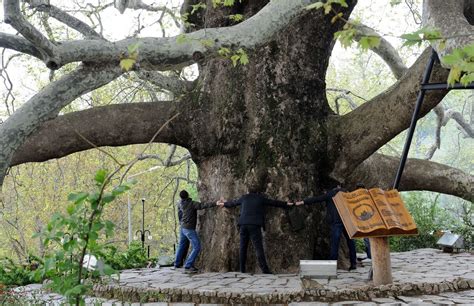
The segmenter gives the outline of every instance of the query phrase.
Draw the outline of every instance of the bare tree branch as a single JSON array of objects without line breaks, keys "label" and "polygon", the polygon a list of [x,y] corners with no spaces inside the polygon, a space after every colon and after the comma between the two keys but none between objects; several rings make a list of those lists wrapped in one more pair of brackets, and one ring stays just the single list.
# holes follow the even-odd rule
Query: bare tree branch
[{"label": "bare tree branch", "polygon": [[28,0],[24,2],[30,3],[30,6],[38,11],[47,13],[50,16],[61,22],[82,34],[89,39],[104,39],[103,36],[98,33],[88,25],[82,21],[53,5],[49,4],[49,1],[38,1]]},{"label": "bare tree branch", "polygon": [[[400,186],[399,191],[421,190],[425,190],[453,195],[469,201],[474,201],[474,176],[468,174],[458,169],[434,162],[418,159],[408,159]],[[352,174],[345,180],[349,184],[354,184],[357,182],[362,182],[369,187],[379,186],[382,188],[392,188],[395,175],[399,163],[399,159],[394,157],[378,154],[374,154],[358,166]]]},{"label": "bare tree branch", "polygon": [[[39,130],[30,136],[27,140],[16,152],[11,162],[11,166],[27,162],[39,162],[55,158],[59,158],[75,152],[91,149],[91,145],[78,136],[74,131],[76,130],[82,135],[97,146],[121,146],[131,144],[148,143],[160,126],[180,110],[186,109],[182,103],[169,101],[121,104],[93,108],[60,116],[43,124]],[[189,142],[191,138],[187,121],[175,120],[168,125],[158,136],[155,141],[175,144],[185,147],[189,146]]]},{"label": "bare tree branch", "polygon": [[45,87],[14,113],[0,126],[0,143],[2,143],[0,150],[0,186],[3,181],[4,175],[16,150],[20,147],[31,134],[36,131],[41,124],[57,116],[60,110],[78,97],[110,82],[122,74],[120,68],[116,66],[81,66],[70,73]]},{"label": "bare tree branch", "polygon": [[119,10],[122,15],[127,8],[136,10],[141,9],[148,11],[155,12],[162,12],[162,17],[161,15],[160,20],[166,12],[173,20],[178,28],[181,26],[180,20],[173,11],[165,6],[157,6],[149,5],[140,0],[114,0],[114,6]]},{"label": "bare tree branch", "polygon": [[[329,123],[330,139],[336,142],[344,143],[342,151],[338,152],[332,176],[337,179],[343,180],[345,176],[351,173],[353,169],[391,139],[409,126],[416,98],[420,88],[421,78],[432,50],[428,47],[417,61],[397,83],[381,94],[344,116],[335,118]],[[429,92],[425,97],[420,116],[424,116],[439,103],[446,94],[448,90],[439,90],[435,92]],[[432,77],[445,80],[448,73],[445,69],[435,69]]]},{"label": "bare tree branch", "polygon": [[356,41],[360,40],[362,36],[371,36],[380,38],[380,43],[377,47],[370,49],[382,58],[388,66],[397,79],[399,79],[407,72],[407,68],[403,62],[395,48],[384,38],[378,34],[375,30],[365,25],[361,24],[356,24],[355,27],[357,30],[358,34],[354,37]]},{"label": "bare tree branch", "polygon": [[52,69],[57,69],[59,62],[57,58],[56,50],[56,46],[51,42],[32,25],[26,19],[23,15],[20,10],[19,4],[19,0],[4,0],[4,22],[11,25],[14,28],[24,37],[29,41],[43,54],[43,58],[46,59],[47,66]]},{"label": "bare tree branch", "polygon": [[[151,67],[151,70],[167,70],[187,66],[198,60],[218,56],[218,51],[223,47],[231,47],[247,49],[253,49],[258,45],[262,45],[287,25],[300,14],[306,14],[305,6],[316,0],[294,0],[292,1],[271,1],[254,16],[236,25],[224,28],[208,28],[174,37],[152,38],[138,38],[126,39],[115,42],[106,42],[99,40],[82,40],[61,42],[58,46],[52,45],[44,36],[28,35],[27,31],[21,28],[27,37],[35,46],[48,49],[48,52],[57,57],[53,62],[47,60],[47,65],[52,69],[56,69],[68,63],[80,61],[87,62],[103,63],[113,61],[118,61],[127,51],[128,46],[139,43],[139,56],[138,61],[141,67]],[[14,0],[9,0],[4,3],[18,3]],[[25,23],[15,22],[19,26]]]},{"label": "bare tree branch", "polygon": [[32,44],[24,38],[14,35],[4,33],[0,33],[0,47],[10,49],[33,56],[41,60],[44,60],[43,54]]},{"label": "bare tree branch", "polygon": [[178,96],[182,94],[186,93],[194,89],[195,82],[188,81],[182,80],[176,77],[166,76],[158,72],[154,71],[138,70],[137,75],[142,79],[148,81],[157,86],[161,88],[169,91],[173,93]]}]

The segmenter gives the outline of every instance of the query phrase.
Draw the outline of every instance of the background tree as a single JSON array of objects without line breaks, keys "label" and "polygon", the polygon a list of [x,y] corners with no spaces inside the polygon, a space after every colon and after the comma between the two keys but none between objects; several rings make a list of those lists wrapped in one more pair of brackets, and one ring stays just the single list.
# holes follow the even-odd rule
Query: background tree
[{"label": "background tree", "polygon": [[[385,42],[381,41],[378,52],[387,62],[398,80],[393,86],[347,113],[339,114],[332,110],[326,96],[326,73],[334,43],[333,34],[343,27],[356,3],[352,1],[334,3],[330,13],[305,7],[315,1],[243,1],[227,6],[221,1],[185,1],[181,9],[186,34],[163,38],[140,37],[140,27],[133,33],[136,37],[113,41],[103,35],[100,23],[82,21],[56,6],[38,1],[28,1],[21,12],[19,1],[4,1],[5,20],[21,35],[0,34],[0,45],[39,59],[50,69],[59,72],[60,77],[52,76],[52,81],[11,114],[0,127],[0,182],[9,167],[31,161],[43,161],[99,146],[117,146],[155,141],[179,145],[188,149],[199,173],[198,187],[201,200],[212,200],[222,196],[230,198],[245,192],[249,184],[260,183],[260,189],[273,197],[296,198],[318,193],[340,181],[349,185],[361,180],[368,186],[390,187],[398,160],[375,152],[408,127],[422,73],[431,52],[427,49],[409,69],[403,65]],[[292,232],[285,213],[270,210],[266,238],[269,261],[276,271],[294,271],[300,258],[323,258],[328,245],[323,206],[302,210],[306,227],[298,232]],[[136,70],[138,76],[147,79],[172,93],[151,102],[102,106],[58,116],[62,109],[76,99],[115,80],[125,72],[120,67]],[[428,190],[450,194],[473,201],[473,176],[450,166],[413,158],[408,162],[400,190]],[[206,238],[202,267],[209,270],[237,269],[237,239],[234,234],[237,211],[211,211],[200,216],[201,232]],[[53,39],[46,25],[35,27],[24,15],[30,11],[43,14],[45,21],[54,18],[80,33],[83,37]],[[130,9],[147,9],[160,16],[176,14],[165,7],[146,6],[142,1],[114,1],[121,12]],[[438,105],[448,91],[428,93],[422,110],[423,116]],[[194,82],[175,77],[183,66],[198,63],[199,76]],[[448,70],[436,67],[432,80],[446,81]],[[156,137],[157,129],[176,114],[180,114]],[[96,13],[106,9],[110,4],[92,6]],[[166,75],[159,72],[177,70]]]}]

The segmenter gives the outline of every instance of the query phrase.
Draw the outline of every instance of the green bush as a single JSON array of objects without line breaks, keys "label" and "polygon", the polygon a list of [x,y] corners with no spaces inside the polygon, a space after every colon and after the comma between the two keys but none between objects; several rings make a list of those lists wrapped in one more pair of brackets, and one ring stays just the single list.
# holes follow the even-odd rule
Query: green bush
[{"label": "green bush", "polygon": [[451,213],[440,206],[438,201],[439,195],[435,196],[434,199],[425,193],[417,192],[412,192],[404,196],[404,201],[409,211],[417,224],[419,234],[416,236],[398,236],[390,238],[390,246],[392,251],[399,252],[422,248],[439,248],[436,244],[439,237],[434,234],[438,231],[449,229],[455,222]]},{"label": "green bush", "polygon": [[0,261],[0,284],[7,287],[14,286],[21,286],[41,281],[41,279],[35,278],[32,272],[38,268],[38,266],[42,264],[42,261],[38,258],[34,256],[30,256],[28,263],[23,265],[16,263],[10,258],[5,258]]},{"label": "green bush", "polygon": [[149,259],[147,256],[146,250],[141,247],[141,242],[134,241],[125,252],[119,252],[116,247],[112,246],[106,246],[100,256],[104,259],[105,263],[109,264],[112,268],[116,270],[120,270],[136,268],[141,268],[146,267],[149,263],[154,264],[155,259]]}]

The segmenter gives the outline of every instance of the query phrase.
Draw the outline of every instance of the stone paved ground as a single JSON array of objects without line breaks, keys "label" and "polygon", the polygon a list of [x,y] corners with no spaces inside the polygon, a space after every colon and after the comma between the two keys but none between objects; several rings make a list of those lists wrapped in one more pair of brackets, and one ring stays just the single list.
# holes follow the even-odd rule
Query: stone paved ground
[{"label": "stone paved ground", "polygon": [[[431,304],[444,305],[457,304],[474,305],[474,256],[468,253],[449,254],[433,249],[422,249],[409,252],[391,254],[394,284],[375,287],[367,278],[370,263],[350,272],[338,270],[338,278],[329,280],[301,280],[297,275],[291,274],[265,275],[260,274],[252,275],[232,272],[224,273],[204,273],[188,275],[179,270],[174,271],[169,268],[130,270],[122,271],[119,282],[94,286],[96,296],[95,301],[104,305],[122,305],[119,301],[132,302],[142,302],[146,305],[178,305],[182,306],[191,305],[181,302],[224,304],[248,304],[252,303],[271,304],[310,305],[352,305],[356,304],[371,305],[379,304],[386,305],[427,305]],[[38,293],[40,285],[32,285],[16,289],[23,292],[22,295],[30,295],[35,291],[39,300],[49,300],[53,304],[60,304],[62,297],[52,294],[46,295]],[[93,304],[94,299],[87,299],[88,304]]]}]

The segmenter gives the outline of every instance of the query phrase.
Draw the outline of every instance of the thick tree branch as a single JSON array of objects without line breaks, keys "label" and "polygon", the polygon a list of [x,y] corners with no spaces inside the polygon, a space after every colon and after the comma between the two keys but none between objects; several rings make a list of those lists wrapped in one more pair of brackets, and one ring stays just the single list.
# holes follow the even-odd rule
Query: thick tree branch
[{"label": "thick tree branch", "polygon": [[371,36],[380,38],[380,43],[377,47],[370,49],[382,58],[388,66],[397,79],[399,79],[407,72],[407,68],[400,57],[397,51],[386,39],[381,36],[373,29],[365,25],[361,24],[357,24],[355,27],[357,30],[358,34],[354,37],[356,41],[360,40],[362,36]]},{"label": "thick tree branch", "polygon": [[15,152],[25,141],[41,124],[57,116],[60,110],[74,100],[84,94],[102,86],[110,82],[122,74],[120,68],[116,66],[109,67],[107,66],[81,66],[77,69],[45,87],[14,113],[0,126],[0,143],[2,143],[2,147],[0,147],[0,186],[3,181],[4,175]]},{"label": "thick tree branch", "polygon": [[104,39],[101,35],[94,30],[88,25],[82,21],[53,5],[49,4],[49,1],[38,1],[28,0],[24,2],[30,3],[30,6],[38,11],[47,13],[50,16],[63,23],[73,29],[84,35],[87,39]]},{"label": "thick tree branch", "polygon": [[[425,190],[453,195],[469,201],[474,201],[474,176],[468,174],[458,169],[434,162],[418,159],[408,159],[399,189],[400,191],[421,190]],[[347,183],[352,185],[358,182],[362,182],[368,187],[392,188],[399,162],[398,158],[378,154],[374,154],[358,166],[355,170],[352,175],[347,178]]]},{"label": "thick tree branch", "polygon": [[463,47],[473,43],[474,27],[469,23],[464,14],[464,4],[467,4],[471,1],[456,1],[434,0],[423,0],[423,26],[439,30],[441,32],[442,36],[448,38],[442,49],[439,45],[439,41],[432,44],[440,59],[445,55],[452,53],[454,49]]},{"label": "thick tree branch", "polygon": [[[251,49],[268,41],[300,14],[304,14],[306,6],[316,0],[294,0],[292,1],[271,1],[255,15],[245,21],[233,26],[224,28],[207,28],[195,32],[174,37],[125,39],[117,42],[106,42],[99,40],[86,40],[61,42],[54,50],[56,55],[61,61],[55,64],[58,68],[68,63],[80,61],[101,63],[119,60],[123,54],[127,52],[127,47],[139,43],[139,60],[141,68],[150,66],[153,70],[167,70],[186,66],[199,59],[218,56],[218,51],[221,47]],[[46,41],[41,45],[51,46]],[[31,35],[34,39],[38,40],[35,35]]]},{"label": "thick tree branch", "polygon": [[[169,118],[185,109],[182,103],[166,101],[158,102],[121,104],[99,107],[60,116],[43,124],[37,132],[30,136],[27,140],[15,153],[10,165],[16,165],[27,162],[39,162],[62,157],[75,152],[91,149],[91,145],[83,140],[79,135],[83,136],[97,146],[119,146],[148,143],[156,132]],[[189,146],[191,128],[188,121],[183,120],[181,115],[166,126],[154,141],[175,144],[185,147]]]},{"label": "thick tree branch", "polygon": [[33,45],[26,39],[19,36],[4,33],[0,33],[0,47],[14,50],[23,53],[33,56],[41,60],[44,60],[42,53]]},{"label": "thick tree branch", "polygon": [[20,10],[19,4],[19,0],[4,0],[4,22],[11,25],[15,29],[24,37],[29,41],[43,54],[43,58],[46,59],[47,66],[52,69],[57,69],[59,61],[57,58],[56,50],[56,46],[51,42],[32,25],[26,19],[23,15]]},{"label": "thick tree branch", "polygon": [[[410,122],[417,95],[420,88],[421,78],[431,53],[431,48],[425,50],[418,60],[398,82],[383,93],[344,116],[335,118],[329,122],[330,139],[333,143],[328,147],[342,147],[341,151],[335,151],[336,160],[334,169],[331,175],[337,179],[343,179],[347,175],[351,173],[353,169],[391,139],[408,127]],[[427,93],[421,111],[420,117],[425,115],[440,102],[448,90],[439,90]],[[437,79],[447,80],[447,71],[443,69],[435,69],[433,74]]]},{"label": "thick tree branch", "polygon": [[153,71],[139,70],[136,74],[142,79],[148,81],[157,86],[161,88],[169,91],[179,96],[179,95],[192,91],[195,85],[195,82],[188,81],[182,80],[176,77],[168,76],[163,75],[162,73]]}]

